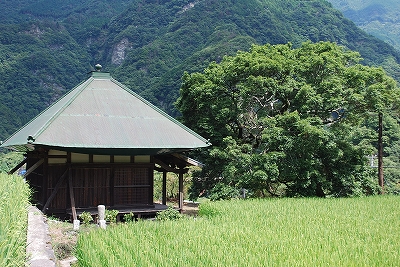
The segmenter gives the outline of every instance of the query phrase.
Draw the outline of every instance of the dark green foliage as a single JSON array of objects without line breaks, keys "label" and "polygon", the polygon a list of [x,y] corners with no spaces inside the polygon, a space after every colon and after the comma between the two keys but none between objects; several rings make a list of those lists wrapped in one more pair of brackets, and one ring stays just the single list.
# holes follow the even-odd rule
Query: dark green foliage
[{"label": "dark green foliage", "polygon": [[209,199],[214,201],[217,200],[222,200],[227,199],[238,198],[239,196],[239,189],[223,183],[218,183],[212,188],[207,196]]},{"label": "dark green foliage", "polygon": [[279,196],[342,196],[369,195],[377,192],[374,169],[368,167],[366,156],[375,151],[371,138],[377,139],[376,133],[372,134],[364,125],[371,113],[385,112],[385,116],[393,116],[390,112],[400,98],[400,92],[395,82],[379,68],[368,67],[358,64],[360,59],[358,54],[332,43],[322,42],[316,44],[304,43],[300,48],[293,48],[292,44],[253,46],[249,52],[239,52],[233,57],[225,57],[219,64],[213,63],[202,73],[185,74],[177,106],[182,113],[184,123],[212,141],[213,147],[199,155],[206,164],[201,173],[194,174],[194,185],[191,192],[193,200],[204,190],[218,200],[244,188],[256,196],[274,195]]},{"label": "dark green foliage", "polygon": [[[2,118],[2,123],[0,123],[0,136],[4,137],[8,136],[12,133],[13,129],[18,129],[18,127],[22,124],[21,121],[19,114],[14,111],[0,102],[0,118]],[[10,98],[9,94],[5,94],[5,98]]]},{"label": "dark green foliage", "polygon": [[[400,128],[399,124],[398,115],[394,113],[392,116],[384,116],[383,120],[384,132],[383,142],[384,150],[384,160],[383,162],[384,168],[385,192],[388,193],[400,194],[400,157],[399,153],[400,145]],[[366,118],[365,124],[371,129],[375,129],[378,124],[378,117],[373,115]],[[376,154],[372,152],[370,158],[369,164],[373,167],[374,173],[378,173],[377,172],[378,163]],[[377,140],[368,136],[368,134],[364,134],[364,138],[369,138],[373,146],[377,147]]]},{"label": "dark green foliage", "polygon": [[238,1],[228,0],[216,1],[212,0],[200,1],[179,0],[169,1],[117,0],[64,1],[32,0],[0,1],[1,14],[0,35],[0,102],[2,106],[0,140],[5,138],[86,77],[86,73],[92,70],[92,66],[99,63],[116,78],[170,114],[178,114],[173,105],[179,94],[178,90],[184,71],[202,71],[212,61],[220,62],[225,55],[234,55],[238,50],[247,51],[252,44],[274,44],[291,42],[297,48],[303,41],[332,41],[360,52],[366,64],[382,65],[399,81],[399,54],[393,48],[362,32],[325,1],[283,1],[262,0]]},{"label": "dark green foliage", "polygon": [[[127,52],[127,60],[117,67],[116,71],[117,77],[136,91],[145,95],[170,113],[175,114],[170,102],[176,95],[176,89],[179,85],[183,71],[201,71],[211,61],[220,61],[224,55],[232,55],[238,50],[247,50],[252,43],[264,44],[269,43],[274,44],[292,42],[296,47],[306,40],[317,41],[333,41],[359,51],[365,59],[365,63],[378,65],[383,63],[389,54],[393,55],[398,61],[400,57],[393,48],[363,33],[325,2],[318,1],[254,1],[207,1],[199,2],[192,8],[168,18],[171,23],[167,24],[159,16],[153,18],[150,22],[140,19],[143,13],[143,9],[134,8],[119,17],[116,25],[111,27],[118,32],[132,30],[131,26],[123,28],[125,24],[145,26],[143,31],[139,26],[135,26],[135,36],[150,36],[145,32],[157,25],[153,32],[159,36],[151,35],[155,39],[147,39],[147,43],[143,43],[140,49],[136,49],[137,43],[142,38],[132,38],[132,35],[126,34],[133,49]],[[111,42],[108,51],[115,43],[116,39],[110,37]],[[164,11],[170,7],[166,5]]]},{"label": "dark green foliage", "polygon": [[25,24],[12,27],[3,26],[4,31],[0,31],[0,38],[3,40],[0,45],[0,54],[2,68],[0,68],[0,102],[4,107],[1,112],[7,117],[1,123],[1,139],[8,136],[23,124],[27,122],[83,79],[86,72],[81,62],[88,60],[87,54],[80,48],[63,27],[55,22]]}]

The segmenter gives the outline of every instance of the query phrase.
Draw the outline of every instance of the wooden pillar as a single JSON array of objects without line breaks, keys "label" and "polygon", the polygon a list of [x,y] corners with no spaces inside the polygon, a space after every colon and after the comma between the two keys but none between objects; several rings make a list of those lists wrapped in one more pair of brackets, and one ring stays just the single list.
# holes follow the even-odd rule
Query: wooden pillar
[{"label": "wooden pillar", "polygon": [[148,204],[150,205],[154,205],[154,163],[149,169],[149,186],[150,184],[149,191],[149,195]]},{"label": "wooden pillar", "polygon": [[163,173],[162,188],[162,204],[165,205],[166,205],[167,201],[167,195],[166,197],[167,193],[166,194],[167,190],[166,188],[167,184],[167,173],[164,169]]},{"label": "wooden pillar", "polygon": [[77,216],[75,204],[74,197],[73,189],[72,178],[72,171],[70,167],[69,170],[69,180],[68,182],[69,186],[69,190],[71,205],[71,207],[73,219],[75,221],[77,220]]},{"label": "wooden pillar", "polygon": [[183,211],[183,177],[184,171],[182,168],[179,173],[179,209],[182,214]]},{"label": "wooden pillar", "polygon": [[[40,203],[44,203],[47,201],[48,191],[47,193],[48,189],[49,178],[48,175],[48,154],[45,155],[47,156],[45,156],[42,168],[42,202]],[[46,153],[48,153],[47,151]]]},{"label": "wooden pillar", "polygon": [[378,181],[380,188],[381,186],[381,190],[380,194],[384,194],[384,183],[383,164],[383,143],[382,139],[383,133],[383,118],[382,120],[383,115],[382,112],[379,112],[378,117],[379,115],[378,130]]},{"label": "wooden pillar", "polygon": [[[110,206],[114,206],[115,204],[114,190],[115,186],[114,178],[115,176],[115,169],[114,165],[113,165],[110,170],[109,190],[110,200]],[[107,204],[109,203],[104,203]]]}]

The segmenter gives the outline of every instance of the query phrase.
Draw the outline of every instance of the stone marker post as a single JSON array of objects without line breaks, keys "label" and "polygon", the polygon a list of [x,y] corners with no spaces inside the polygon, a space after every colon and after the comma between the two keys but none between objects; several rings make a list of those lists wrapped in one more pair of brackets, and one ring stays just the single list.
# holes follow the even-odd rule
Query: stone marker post
[{"label": "stone marker post", "polygon": [[105,211],[105,206],[103,205],[98,205],[98,209],[99,223],[100,228],[105,229],[106,229]]},{"label": "stone marker post", "polygon": [[80,221],[78,220],[73,220],[73,229],[74,231],[78,231],[80,227]]}]

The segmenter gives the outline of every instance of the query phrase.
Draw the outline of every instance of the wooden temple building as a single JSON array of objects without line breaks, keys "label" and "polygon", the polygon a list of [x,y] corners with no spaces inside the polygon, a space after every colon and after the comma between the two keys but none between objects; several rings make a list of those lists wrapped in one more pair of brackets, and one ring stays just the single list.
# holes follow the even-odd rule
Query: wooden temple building
[{"label": "wooden temple building", "polygon": [[[209,146],[209,142],[132,91],[111,77],[109,73],[101,72],[101,67],[97,66],[97,71],[92,72],[91,76],[45,110],[2,143],[2,147],[25,153],[25,160],[9,172],[14,172],[26,163],[25,177],[33,189],[33,201],[45,214],[64,215],[70,214],[75,220],[81,211],[93,209],[99,205],[104,205],[109,209],[116,209],[127,212],[139,213],[155,213],[166,208],[166,182],[167,172],[177,173],[179,177],[179,209],[183,208],[183,174],[187,172],[189,166],[198,164],[179,153]],[[160,204],[153,203],[153,185],[154,171],[163,172],[163,198]]]}]

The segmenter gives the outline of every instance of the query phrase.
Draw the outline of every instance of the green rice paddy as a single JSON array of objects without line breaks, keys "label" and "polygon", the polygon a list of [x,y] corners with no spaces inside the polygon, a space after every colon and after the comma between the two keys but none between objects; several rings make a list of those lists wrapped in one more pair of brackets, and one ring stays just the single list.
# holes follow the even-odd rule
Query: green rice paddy
[{"label": "green rice paddy", "polygon": [[27,209],[29,202],[30,191],[28,185],[23,180],[22,176],[4,174],[0,172],[0,266],[4,267],[25,266],[26,258],[26,253]]},{"label": "green rice paddy", "polygon": [[141,221],[129,224],[122,224],[102,230],[98,230],[80,235],[76,252],[79,266],[212,266],[400,266],[400,210],[399,206],[400,196],[377,196],[375,197],[339,199],[269,199],[239,200],[216,202],[206,202],[200,205],[199,217],[176,221]]}]

